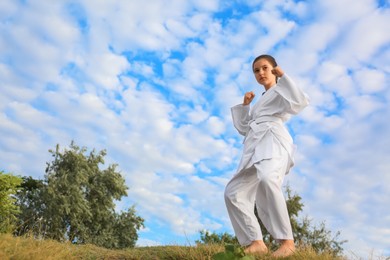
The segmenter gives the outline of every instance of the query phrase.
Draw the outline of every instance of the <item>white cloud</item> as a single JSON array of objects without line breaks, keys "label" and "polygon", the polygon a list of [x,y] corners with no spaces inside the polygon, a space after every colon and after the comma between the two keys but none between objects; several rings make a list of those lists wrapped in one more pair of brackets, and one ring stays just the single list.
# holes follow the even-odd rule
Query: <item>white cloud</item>
[{"label": "white cloud", "polygon": [[226,128],[224,122],[217,117],[213,116],[211,116],[207,121],[207,129],[212,135],[216,135],[217,136],[224,133]]},{"label": "white cloud", "polygon": [[346,67],[336,63],[329,61],[321,64],[319,69],[318,72],[318,81],[321,83],[326,84],[331,82],[338,78],[339,78],[345,75],[347,71]]},{"label": "white cloud", "polygon": [[193,36],[195,36],[195,34],[191,29],[187,27],[184,20],[179,20],[168,19],[166,22],[167,29],[178,36],[180,38],[189,38]]},{"label": "white cloud", "polygon": [[188,80],[191,85],[196,86],[200,86],[204,85],[206,77],[206,74],[203,68],[204,68],[203,62],[198,58],[187,57],[183,62],[181,68],[183,72],[183,77],[187,80]]},{"label": "white cloud", "polygon": [[390,21],[389,16],[389,9],[383,10],[376,10],[360,18],[354,23],[350,25],[349,29],[342,42],[340,47],[334,52],[335,58],[345,63],[348,62],[353,66],[358,62],[363,62],[365,61],[369,63],[373,55],[376,55],[378,51],[390,41],[390,35],[386,33],[387,29],[386,24]]},{"label": "white cloud", "polygon": [[167,60],[166,60],[162,66],[163,66],[163,70],[164,76],[166,79],[171,78],[178,76],[181,64],[181,63],[179,60],[175,59],[169,59]]},{"label": "white cloud", "polygon": [[[339,1],[335,0],[331,0],[327,1],[317,1],[313,4],[318,8],[312,9],[317,12],[318,16],[319,17],[325,20],[331,21],[337,24],[349,25],[351,22],[355,21],[365,15],[374,11],[376,7],[376,2],[371,0],[364,0],[357,2],[350,0]],[[348,12],[344,11],[348,9]]]},{"label": "white cloud", "polygon": [[364,68],[361,69],[356,71],[354,75],[354,78],[356,83],[360,88],[361,92],[364,94],[373,94],[381,91],[385,89],[386,87],[386,74],[376,69]]},{"label": "white cloud", "polygon": [[11,67],[5,64],[0,64],[0,76],[2,79],[2,94],[0,97],[2,102],[0,102],[0,107],[5,107],[8,103],[12,101],[27,102],[35,98],[37,94],[35,90],[24,86],[25,80],[19,78],[17,74],[13,70]]},{"label": "white cloud", "polygon": [[294,27],[295,23],[286,19],[281,18],[277,13],[262,11],[253,14],[256,23],[260,24],[266,32],[262,34],[260,30],[257,35],[257,40],[254,45],[254,51],[255,55],[263,53],[269,52],[271,48],[277,44],[278,42],[283,40],[291,31]]},{"label": "white cloud", "polygon": [[217,11],[219,6],[219,0],[195,0],[191,2],[197,10],[198,9],[201,11]]},{"label": "white cloud", "polygon": [[208,25],[212,22],[212,18],[208,15],[210,14],[202,13],[194,13],[188,20],[187,22],[193,31],[196,31],[198,35],[202,35],[202,32],[206,31],[208,27]]},{"label": "white cloud", "polygon": [[186,28],[183,18],[191,8],[188,3],[181,1],[175,1],[165,2],[157,0],[146,2],[137,2],[117,1],[113,3],[109,3],[92,1],[84,1],[85,8],[88,12],[88,17],[91,24],[99,25],[99,31],[102,29],[109,30],[112,47],[118,51],[141,49],[153,51],[168,50],[179,47],[182,37],[186,37],[191,33]]},{"label": "white cloud", "polygon": [[[120,83],[118,77],[120,75],[128,69],[129,65],[124,57],[122,56],[106,52],[101,54],[89,56],[85,68],[81,67],[90,78],[95,86],[109,89],[116,90],[120,89]],[[140,67],[141,73],[145,73],[145,77],[146,76],[151,74],[150,68],[146,67]]]},{"label": "white cloud", "polygon": [[191,123],[196,124],[197,124],[207,119],[209,115],[210,114],[206,111],[200,106],[196,106],[195,108],[188,111],[188,118]]},{"label": "white cloud", "polygon": [[353,118],[362,118],[371,114],[377,111],[382,108],[384,104],[381,103],[380,99],[379,99],[375,97],[366,95],[361,95],[363,96],[358,96],[350,98],[347,102],[350,106],[350,110],[348,114],[349,115]]}]

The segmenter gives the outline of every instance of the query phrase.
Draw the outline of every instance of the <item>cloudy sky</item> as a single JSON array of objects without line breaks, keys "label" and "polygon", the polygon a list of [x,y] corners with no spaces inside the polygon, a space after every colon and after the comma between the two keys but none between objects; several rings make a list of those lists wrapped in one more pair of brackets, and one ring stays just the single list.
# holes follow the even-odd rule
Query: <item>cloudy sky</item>
[{"label": "cloudy sky", "polygon": [[279,64],[311,97],[311,105],[287,124],[298,146],[296,165],[285,180],[303,199],[304,213],[318,223],[324,221],[332,232],[341,231],[341,238],[349,240],[345,247],[345,253],[359,256],[390,255],[390,86],[390,0],[352,0],[303,1],[285,0],[264,1],[256,0],[177,0],[121,1],[85,0],[81,1],[1,0],[0,8],[0,170],[20,175],[43,178],[46,162],[51,160],[48,150],[58,144],[65,149],[73,139],[78,145],[107,151],[106,164],[117,163],[129,187],[128,197],[118,203],[118,211],[135,204],[138,214],[145,218],[146,228],[140,232],[139,245],[194,244],[201,230],[233,233],[222,198],[224,186],[234,173],[240,158],[242,139],[231,124],[230,107],[241,102],[243,93],[252,90],[260,96],[263,88],[256,83],[250,68],[253,57],[266,52],[275,56]]}]

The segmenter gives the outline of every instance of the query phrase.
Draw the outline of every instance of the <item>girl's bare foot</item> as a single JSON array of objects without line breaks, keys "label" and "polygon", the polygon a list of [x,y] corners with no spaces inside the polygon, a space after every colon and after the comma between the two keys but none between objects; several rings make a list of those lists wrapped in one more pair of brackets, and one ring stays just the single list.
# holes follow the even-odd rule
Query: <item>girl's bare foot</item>
[{"label": "girl's bare foot", "polygon": [[264,254],[268,253],[268,249],[262,240],[258,240],[254,241],[243,251],[247,254]]},{"label": "girl's bare foot", "polygon": [[286,257],[291,255],[294,254],[295,250],[294,240],[283,240],[279,249],[275,251],[272,255],[274,257]]}]

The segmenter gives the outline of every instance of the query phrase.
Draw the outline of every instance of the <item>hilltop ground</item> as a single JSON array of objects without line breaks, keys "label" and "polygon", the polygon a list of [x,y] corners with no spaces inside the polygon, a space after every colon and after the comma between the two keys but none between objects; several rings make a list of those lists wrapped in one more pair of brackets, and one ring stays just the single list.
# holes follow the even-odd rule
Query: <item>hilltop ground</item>
[{"label": "hilltop ground", "polygon": [[[211,259],[214,254],[224,251],[224,247],[220,245],[179,246],[138,247],[130,249],[120,250],[111,250],[91,245],[75,245],[68,243],[62,243],[50,240],[38,240],[31,238],[14,237],[8,234],[0,234],[0,259],[91,259],[116,259],[153,260],[162,259],[179,260],[192,259],[196,260],[207,259]],[[312,250],[306,249],[298,251],[295,255],[285,259],[336,259],[330,255],[325,253],[320,255],[315,254]],[[257,259],[275,259],[267,255]]]}]

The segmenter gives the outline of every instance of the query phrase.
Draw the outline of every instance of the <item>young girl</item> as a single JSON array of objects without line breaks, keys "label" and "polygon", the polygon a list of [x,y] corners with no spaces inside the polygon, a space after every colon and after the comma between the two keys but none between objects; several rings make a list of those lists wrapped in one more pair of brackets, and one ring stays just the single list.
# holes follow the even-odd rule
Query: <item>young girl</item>
[{"label": "young girl", "polygon": [[233,123],[238,132],[245,136],[243,154],[237,172],[226,186],[225,193],[225,200],[230,219],[237,237],[241,245],[246,246],[246,253],[267,253],[268,249],[263,241],[261,230],[254,212],[254,205],[256,205],[258,214],[262,222],[274,239],[280,242],[280,248],[272,254],[277,257],[287,256],[294,253],[295,248],[291,226],[285,200],[282,191],[282,184],[284,177],[293,165],[293,155],[294,147],[292,138],[284,125],[291,115],[298,113],[309,104],[306,94],[296,86],[277,64],[274,58],[269,55],[260,55],[253,61],[252,68],[257,82],[264,86],[265,91],[260,99],[250,109],[250,104],[256,95],[252,91],[245,93],[243,103],[231,108]]}]

